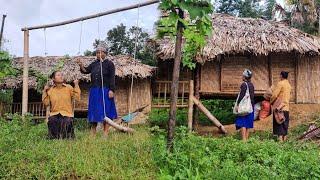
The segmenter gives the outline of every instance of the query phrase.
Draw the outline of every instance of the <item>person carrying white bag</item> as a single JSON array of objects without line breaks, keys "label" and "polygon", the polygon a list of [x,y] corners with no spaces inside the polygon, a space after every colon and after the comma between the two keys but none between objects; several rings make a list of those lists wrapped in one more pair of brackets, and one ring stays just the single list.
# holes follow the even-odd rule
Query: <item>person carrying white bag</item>
[{"label": "person carrying white bag", "polygon": [[252,76],[252,72],[250,70],[246,69],[245,69],[242,75],[242,78],[243,82],[240,87],[240,91],[239,93],[233,109],[233,113],[237,115],[235,122],[236,129],[239,130],[240,128],[241,136],[241,137],[243,141],[247,141],[249,137],[249,129],[253,128],[254,116],[254,86],[251,81]]}]

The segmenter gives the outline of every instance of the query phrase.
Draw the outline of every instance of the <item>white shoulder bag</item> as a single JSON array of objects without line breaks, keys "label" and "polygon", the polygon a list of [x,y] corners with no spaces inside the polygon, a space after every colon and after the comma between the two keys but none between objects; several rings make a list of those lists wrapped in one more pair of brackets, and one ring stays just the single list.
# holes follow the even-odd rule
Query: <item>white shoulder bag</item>
[{"label": "white shoulder bag", "polygon": [[242,100],[240,102],[238,106],[238,110],[236,109],[238,100],[239,100],[240,92],[239,93],[237,99],[233,108],[233,113],[240,116],[244,116],[249,114],[253,112],[253,108],[252,105],[249,91],[249,87],[247,83],[246,82],[247,90],[246,88],[246,93]]}]

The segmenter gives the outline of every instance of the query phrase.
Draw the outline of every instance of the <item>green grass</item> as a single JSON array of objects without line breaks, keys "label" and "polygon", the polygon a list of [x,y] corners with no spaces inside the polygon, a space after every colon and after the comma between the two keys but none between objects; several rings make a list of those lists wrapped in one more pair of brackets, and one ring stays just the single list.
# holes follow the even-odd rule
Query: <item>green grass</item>
[{"label": "green grass", "polygon": [[90,137],[88,131],[76,131],[76,140],[46,140],[47,127],[43,124],[35,126],[27,125],[20,125],[16,122],[9,123],[1,123],[0,130],[0,179],[59,179],[63,178],[102,179],[152,179],[155,175],[155,166],[151,156],[151,140],[147,129],[142,127],[136,127],[137,133],[130,135],[114,132],[106,139],[98,135],[96,138]]},{"label": "green grass", "polygon": [[301,134],[308,126],[302,125],[292,131],[290,141],[283,144],[276,142],[269,132],[259,132],[252,135],[249,142],[244,143],[236,136],[231,136],[218,138],[210,137],[203,137],[188,133],[185,126],[176,128],[173,153],[168,153],[166,149],[166,131],[155,127],[150,129],[146,126],[134,126],[136,132],[132,135],[115,132],[111,132],[109,138],[103,138],[100,133],[95,139],[89,136],[87,123],[83,120],[76,120],[76,140],[46,140],[47,128],[44,124],[32,125],[32,123],[22,123],[18,116],[14,116],[13,121],[7,122],[0,120],[0,179],[132,179],[320,179],[320,152],[319,147],[312,143],[295,141],[295,137]]}]

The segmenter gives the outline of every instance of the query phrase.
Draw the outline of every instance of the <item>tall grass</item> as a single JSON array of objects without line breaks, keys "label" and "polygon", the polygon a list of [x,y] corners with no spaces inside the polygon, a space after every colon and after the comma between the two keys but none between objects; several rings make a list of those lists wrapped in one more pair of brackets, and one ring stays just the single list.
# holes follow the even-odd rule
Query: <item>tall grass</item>
[{"label": "tall grass", "polygon": [[18,122],[12,122],[1,122],[0,129],[0,179],[59,179],[63,178],[72,179],[76,178],[87,179],[152,179],[155,175],[155,166],[152,160],[151,151],[151,140],[147,129],[142,127],[137,127],[137,133],[130,135],[116,132],[112,132],[109,137],[105,138],[99,135],[95,138],[89,136],[89,132],[76,130],[76,140],[46,140],[47,129],[44,124],[36,125],[24,125]]}]

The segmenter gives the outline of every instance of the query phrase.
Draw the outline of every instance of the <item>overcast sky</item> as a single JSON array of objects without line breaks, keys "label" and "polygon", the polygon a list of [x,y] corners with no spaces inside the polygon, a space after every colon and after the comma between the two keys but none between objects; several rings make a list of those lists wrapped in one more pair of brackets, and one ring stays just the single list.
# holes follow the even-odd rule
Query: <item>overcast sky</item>
[{"label": "overcast sky", "polygon": [[[20,29],[23,27],[57,22],[88,15],[94,14],[103,11],[135,4],[139,2],[144,2],[144,0],[0,0],[0,14],[2,19],[2,14],[7,14],[4,30],[4,38],[8,40],[4,45],[7,50],[12,54],[18,56],[23,56],[23,33]],[[80,37],[81,22],[68,25],[52,28],[46,30],[47,38],[47,47],[48,55],[77,55]],[[135,9],[99,18],[100,30],[100,34],[101,38],[106,36],[107,31],[119,24],[122,23],[130,27],[136,24],[137,14],[137,10]],[[81,52],[87,49],[92,50],[92,46],[93,40],[98,38],[98,19],[83,21],[83,33],[81,47]],[[158,17],[157,4],[140,8],[140,19],[139,23],[142,28],[149,32],[153,32],[153,26]],[[44,55],[44,30],[34,30],[30,32],[30,56],[40,55]]]}]

